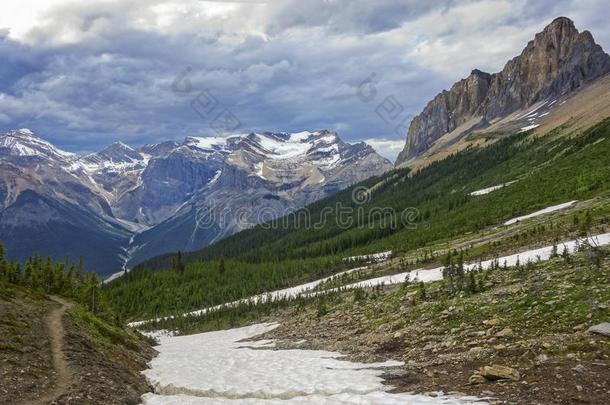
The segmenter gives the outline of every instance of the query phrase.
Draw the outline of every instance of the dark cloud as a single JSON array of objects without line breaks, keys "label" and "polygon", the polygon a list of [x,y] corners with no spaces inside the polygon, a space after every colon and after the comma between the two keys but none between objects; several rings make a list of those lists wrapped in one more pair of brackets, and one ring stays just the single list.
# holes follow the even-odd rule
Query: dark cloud
[{"label": "dark cloud", "polygon": [[[417,113],[432,96],[475,68],[498,71],[507,59],[519,53],[531,36],[558,15],[573,17],[579,29],[589,29],[606,50],[610,45],[610,31],[607,27],[608,4],[599,0],[517,1],[499,0],[423,2],[419,1],[288,1],[246,4],[227,2],[166,2],[150,0],[136,4],[125,2],[70,2],[52,9],[25,35],[14,39],[3,30],[0,34],[0,130],[28,126],[68,149],[93,150],[118,139],[134,144],[181,138],[187,135],[211,133],[214,117],[227,109],[241,122],[238,130],[298,130],[327,128],[337,130],[349,141],[379,138],[378,145],[394,152],[397,144],[390,142],[405,137],[398,124]],[[203,114],[190,107],[194,99],[206,93],[218,105],[212,113]],[[366,79],[372,77],[376,93],[372,100],[363,101],[357,90]],[[174,91],[172,84],[185,72],[189,91]],[[394,104],[393,117],[383,116],[383,105]]]}]

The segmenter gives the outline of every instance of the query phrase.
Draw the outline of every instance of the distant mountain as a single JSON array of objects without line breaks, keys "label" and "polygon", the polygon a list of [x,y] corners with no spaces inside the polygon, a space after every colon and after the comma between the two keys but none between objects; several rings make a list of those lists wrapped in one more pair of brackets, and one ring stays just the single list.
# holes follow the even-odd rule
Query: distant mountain
[{"label": "distant mountain", "polygon": [[[411,123],[407,136],[406,145],[395,163],[400,165],[417,160],[432,149],[436,151],[456,143],[470,133],[490,128],[503,119],[514,113],[546,102],[545,111],[540,111],[538,116],[547,115],[553,107],[559,107],[558,99],[569,95],[610,73],[610,58],[594,40],[592,34],[587,31],[579,32],[571,20],[564,17],[556,19],[530,41],[520,55],[509,61],[500,73],[491,74],[474,69],[470,76],[454,84],[449,91],[444,91],[437,95]],[[541,123],[528,124],[527,113],[513,118],[513,125],[504,129],[533,128]]]},{"label": "distant mountain", "polygon": [[279,216],[343,189],[356,182],[391,169],[393,165],[364,143],[352,145],[343,142],[336,133],[325,131],[294,133],[254,133],[223,137],[188,137],[182,143],[170,141],[135,149],[118,141],[98,152],[84,155],[62,151],[26,128],[9,132],[0,138],[0,240],[7,246],[10,257],[22,260],[34,251],[58,258],[83,256],[92,269],[103,275],[118,271],[139,261],[165,252],[196,249],[274,216]]}]

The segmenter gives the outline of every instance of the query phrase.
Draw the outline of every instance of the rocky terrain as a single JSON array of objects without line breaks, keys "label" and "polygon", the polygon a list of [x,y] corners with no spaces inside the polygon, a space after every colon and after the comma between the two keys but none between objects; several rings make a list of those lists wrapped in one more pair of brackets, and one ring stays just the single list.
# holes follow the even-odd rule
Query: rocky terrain
[{"label": "rocky terrain", "polygon": [[476,292],[449,293],[443,282],[428,283],[424,290],[416,284],[349,292],[304,306],[292,307],[271,318],[280,322],[282,326],[262,338],[279,339],[278,348],[321,349],[346,353],[349,360],[371,362],[389,359],[402,360],[406,365],[386,373],[386,381],[401,392],[432,393],[440,391],[454,395],[473,395],[489,399],[491,403],[569,404],[577,403],[605,404],[610,393],[610,324],[606,323],[610,314],[610,261],[606,260],[598,269],[583,255],[569,261],[559,258],[549,262],[525,266],[521,268],[492,270],[477,275],[478,285]]},{"label": "rocky terrain", "polygon": [[[508,62],[500,73],[490,74],[474,69],[469,77],[454,84],[450,90],[442,92],[429,102],[420,115],[414,118],[408,131],[406,146],[397,159],[397,165],[413,162],[432,147],[436,141],[449,134],[444,147],[453,144],[472,132],[484,129],[517,111],[525,110],[539,103],[547,102],[547,110],[539,113],[547,115],[552,106],[557,107],[561,104],[557,100],[580,90],[587,85],[610,73],[610,58],[594,40],[590,31],[579,32],[571,20],[564,17],[556,19],[530,41],[521,54]],[[531,126],[526,113],[513,119],[512,131]]]},{"label": "rocky terrain", "polygon": [[81,256],[97,274],[108,275],[152,256],[179,250],[194,250],[233,233],[294,210],[371,176],[380,174],[392,168],[391,163],[377,154],[371,147],[363,143],[352,145],[343,142],[336,133],[325,131],[295,133],[254,133],[223,137],[188,137],[182,143],[166,142],[134,149],[118,141],[97,153],[81,155],[63,151],[26,129],[9,132],[0,138],[0,238],[13,258],[22,259],[34,252],[59,258],[69,257],[76,262]]}]

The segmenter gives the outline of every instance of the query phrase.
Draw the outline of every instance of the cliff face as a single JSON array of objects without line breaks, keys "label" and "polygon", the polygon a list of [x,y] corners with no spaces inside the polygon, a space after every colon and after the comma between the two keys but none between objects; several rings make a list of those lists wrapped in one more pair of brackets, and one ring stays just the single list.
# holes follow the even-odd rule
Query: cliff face
[{"label": "cliff face", "polygon": [[[479,128],[487,126],[489,122],[530,106],[539,101],[568,94],[577,90],[584,84],[594,81],[610,72],[610,58],[594,40],[590,32],[586,31],[579,33],[572,21],[564,16],[556,19],[530,41],[521,54],[509,61],[501,72],[492,75],[475,69],[469,77],[458,82],[448,91],[444,91],[435,97],[411,123],[408,133],[405,147],[397,159],[397,165],[418,157],[427,151],[436,140],[467,122],[474,120],[474,127]],[[464,128],[464,135],[468,133],[468,128]]]}]

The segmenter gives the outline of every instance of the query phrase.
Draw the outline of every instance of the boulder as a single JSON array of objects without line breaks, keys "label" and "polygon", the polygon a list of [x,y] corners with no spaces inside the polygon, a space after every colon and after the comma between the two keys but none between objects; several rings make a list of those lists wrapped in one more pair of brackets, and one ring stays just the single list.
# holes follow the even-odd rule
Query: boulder
[{"label": "boulder", "polygon": [[507,380],[518,381],[520,378],[520,373],[516,370],[510,367],[498,365],[493,365],[491,366],[486,366],[482,367],[479,371],[480,375],[486,379],[491,381],[502,380]]},{"label": "boulder", "polygon": [[604,335],[602,336],[610,337],[610,324],[609,322],[605,322],[591,327],[587,330],[587,332],[595,334]]}]

